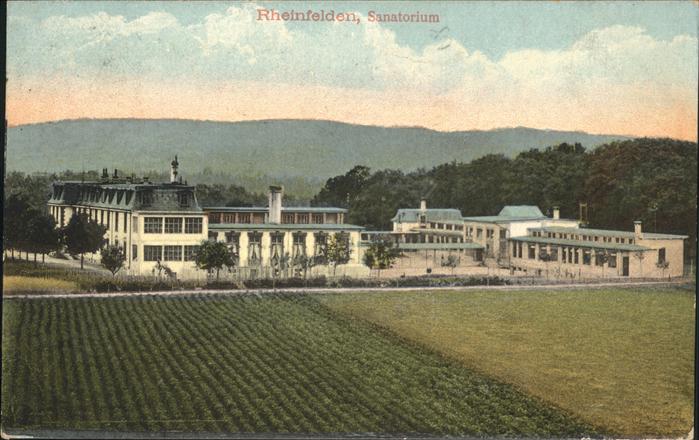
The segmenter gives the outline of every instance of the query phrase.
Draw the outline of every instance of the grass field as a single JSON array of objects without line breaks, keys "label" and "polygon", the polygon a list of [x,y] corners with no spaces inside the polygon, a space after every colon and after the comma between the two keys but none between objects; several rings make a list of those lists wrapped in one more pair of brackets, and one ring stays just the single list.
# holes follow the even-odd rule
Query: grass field
[{"label": "grass field", "polygon": [[578,436],[595,433],[591,426],[513,388],[472,371],[429,350],[408,343],[361,320],[345,318],[324,307],[314,295],[241,296],[229,297],[200,295],[191,297],[163,298],[14,299],[3,302],[3,352],[2,428],[45,428],[238,432],[352,432],[543,436]]},{"label": "grass field", "polygon": [[541,398],[613,434],[624,436],[685,436],[692,426],[694,387],[694,289],[618,288],[604,290],[424,292],[404,293],[357,293],[322,296],[321,301],[336,311],[375,323],[406,339],[436,350],[476,370],[516,386],[527,393]]},{"label": "grass field", "polygon": [[54,278],[45,278],[21,276],[3,276],[3,293],[7,295],[27,293],[66,293],[78,291],[79,289],[77,284],[70,281]]}]

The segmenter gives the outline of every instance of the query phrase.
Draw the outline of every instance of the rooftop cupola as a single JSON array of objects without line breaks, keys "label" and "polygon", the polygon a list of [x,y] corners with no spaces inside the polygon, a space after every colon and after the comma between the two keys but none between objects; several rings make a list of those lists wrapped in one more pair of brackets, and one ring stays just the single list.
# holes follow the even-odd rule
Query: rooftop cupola
[{"label": "rooftop cupola", "polygon": [[177,155],[175,155],[175,159],[171,162],[171,164],[170,183],[177,183],[178,169],[179,164],[178,160]]}]

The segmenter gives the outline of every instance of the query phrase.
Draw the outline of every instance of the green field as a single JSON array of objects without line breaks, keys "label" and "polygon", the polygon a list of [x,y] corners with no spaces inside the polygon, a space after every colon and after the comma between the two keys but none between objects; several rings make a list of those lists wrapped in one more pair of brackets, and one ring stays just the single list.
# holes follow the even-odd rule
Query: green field
[{"label": "green field", "polygon": [[695,297],[692,288],[630,288],[577,290],[501,291],[356,293],[322,296],[321,301],[338,312],[372,322],[407,340],[438,351],[470,368],[511,384],[531,395],[545,400],[610,433],[621,436],[686,436],[693,422]]},{"label": "green field", "polygon": [[459,434],[463,435],[576,436],[596,434],[592,426],[516,389],[475,372],[424,347],[407,342],[360,319],[345,318],[324,306],[316,295],[216,296],[65,299],[5,300],[3,311],[3,346],[2,417],[3,429],[95,429],[155,431],[166,430],[221,432],[326,432]]}]

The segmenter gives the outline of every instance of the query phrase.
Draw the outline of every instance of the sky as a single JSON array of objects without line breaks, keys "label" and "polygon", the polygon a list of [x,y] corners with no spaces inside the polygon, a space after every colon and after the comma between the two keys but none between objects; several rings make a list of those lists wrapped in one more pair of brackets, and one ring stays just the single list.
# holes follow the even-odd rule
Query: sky
[{"label": "sky", "polygon": [[[10,125],[80,118],[175,118],[229,121],[271,119],[327,119],[368,125],[421,126],[444,131],[481,130],[513,126],[639,136],[663,136],[697,141],[697,34],[699,7],[696,2],[318,2],[121,2],[12,2],[8,4],[6,114]],[[352,22],[259,20],[261,10],[354,13],[358,20]],[[439,17],[439,23],[392,23],[371,21],[372,12],[380,14],[431,14]]]}]

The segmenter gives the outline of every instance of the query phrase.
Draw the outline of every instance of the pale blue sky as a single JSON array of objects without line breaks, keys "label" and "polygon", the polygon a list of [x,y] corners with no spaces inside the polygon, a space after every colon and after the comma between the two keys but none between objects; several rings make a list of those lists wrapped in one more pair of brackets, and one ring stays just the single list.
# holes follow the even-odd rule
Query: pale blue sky
[{"label": "pale blue sky", "polygon": [[[429,2],[334,2],[330,5],[319,2],[259,2],[260,6],[285,10],[327,9],[387,12],[401,11],[406,12],[420,11],[440,14],[444,24],[449,27],[450,36],[460,41],[465,47],[477,49],[496,59],[511,50],[527,48],[558,49],[566,47],[591,30],[616,25],[641,26],[651,35],[664,40],[680,34],[696,35],[699,24],[699,6],[693,1],[529,1],[519,2],[513,1]],[[7,16],[22,16],[38,20],[57,15],[72,17],[93,14],[102,11],[114,15],[122,15],[129,21],[153,11],[164,11],[174,15],[185,26],[202,21],[211,12],[224,12],[233,2],[185,1],[158,1],[142,2],[129,0],[116,2],[110,1],[35,1],[9,2]],[[385,26],[395,31],[398,41],[418,49],[431,42],[428,25],[423,30],[399,24],[388,24]],[[296,26],[316,29],[316,25],[304,23],[289,23],[290,28]]]},{"label": "pale blue sky", "polygon": [[[7,66],[8,80],[8,117],[13,124],[73,117],[178,117],[224,120],[305,117],[384,125],[419,125],[448,130],[524,125],[535,127],[696,138],[697,64],[697,35],[699,8],[693,1],[619,2],[278,2],[122,1],[118,2],[56,1],[52,2],[11,2],[8,6]],[[363,23],[261,22],[255,19],[259,7],[284,11],[329,10],[361,13]],[[367,14],[371,10],[381,13],[439,13],[440,24],[368,23]],[[449,27],[436,38],[432,30]]]}]

